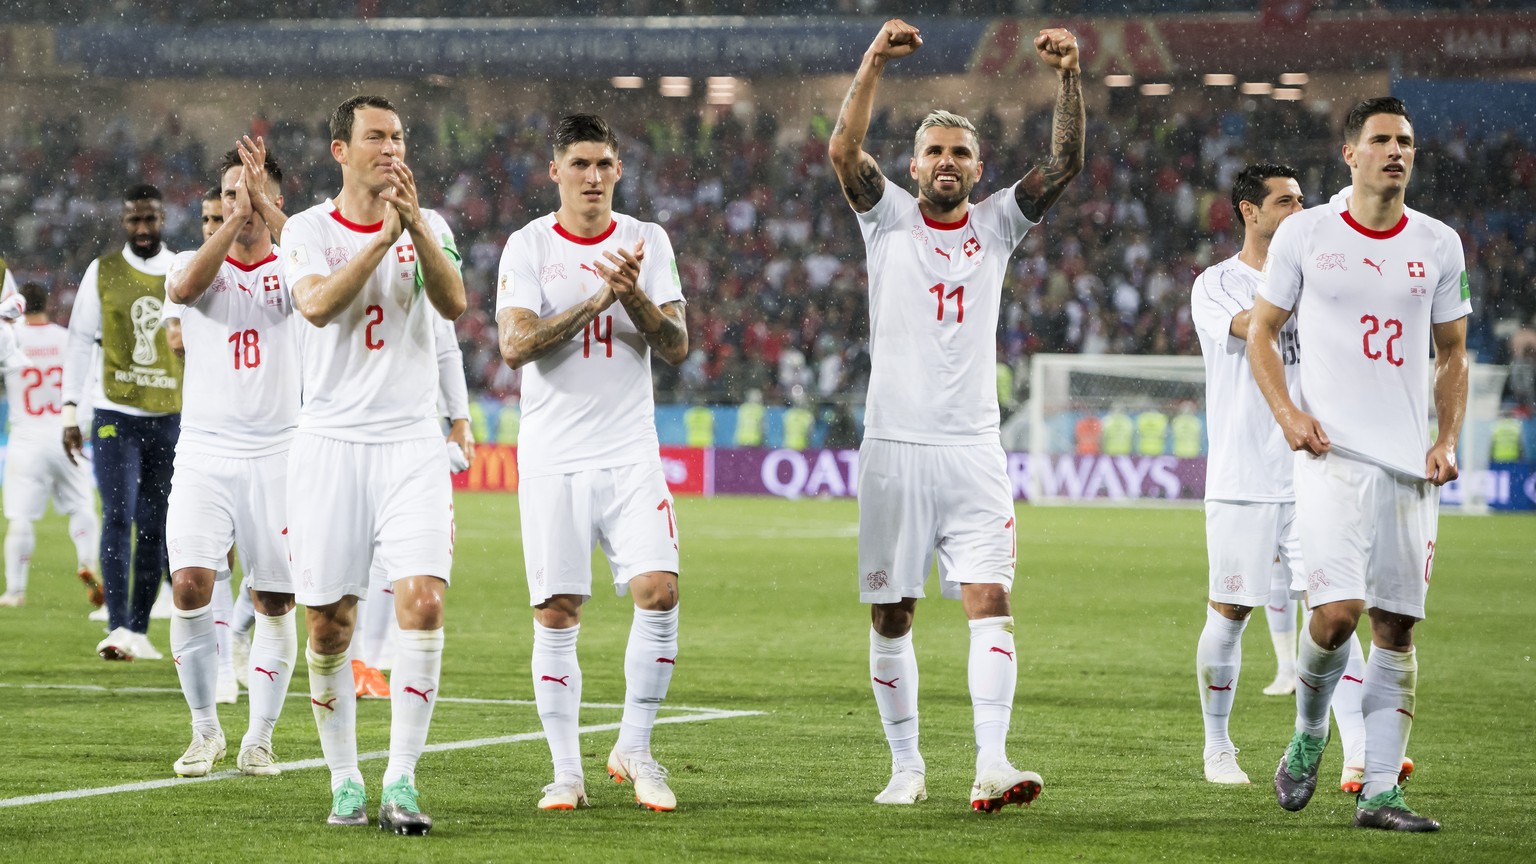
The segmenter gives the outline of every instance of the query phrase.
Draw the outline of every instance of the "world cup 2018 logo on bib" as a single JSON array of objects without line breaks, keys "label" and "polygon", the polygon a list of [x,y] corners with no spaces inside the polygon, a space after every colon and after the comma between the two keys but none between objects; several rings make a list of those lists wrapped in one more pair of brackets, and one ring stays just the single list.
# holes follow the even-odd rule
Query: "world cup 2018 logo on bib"
[{"label": "world cup 2018 logo on bib", "polygon": [[149,365],[156,362],[158,355],[155,339],[161,319],[162,304],[158,298],[151,296],[143,296],[134,301],[130,308],[130,319],[134,333],[133,362],[140,365]]},{"label": "world cup 2018 logo on bib", "polygon": [[865,583],[868,590],[873,591],[883,590],[888,586],[889,582],[887,573],[883,570],[878,570],[865,575]]}]

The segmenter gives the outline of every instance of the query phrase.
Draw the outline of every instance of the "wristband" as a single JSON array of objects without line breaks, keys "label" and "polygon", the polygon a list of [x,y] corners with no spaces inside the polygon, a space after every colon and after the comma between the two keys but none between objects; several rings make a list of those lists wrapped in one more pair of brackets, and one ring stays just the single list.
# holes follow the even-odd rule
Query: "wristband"
[{"label": "wristband", "polygon": [[78,428],[77,417],[77,407],[74,403],[66,402],[61,409],[61,420],[66,428]]}]

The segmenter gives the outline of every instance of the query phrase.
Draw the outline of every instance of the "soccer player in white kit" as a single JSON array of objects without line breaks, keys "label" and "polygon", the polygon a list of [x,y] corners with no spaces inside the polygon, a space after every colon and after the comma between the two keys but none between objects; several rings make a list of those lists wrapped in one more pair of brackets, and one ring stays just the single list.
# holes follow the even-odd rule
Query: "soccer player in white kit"
[{"label": "soccer player in white kit", "polygon": [[467,304],[452,233],[440,215],[420,207],[414,174],[405,163],[406,137],[398,112],[383,96],[357,96],[339,105],[331,119],[331,153],[343,171],[340,194],[289,219],[283,237],[285,268],[297,310],[308,324],[299,326],[303,400],[289,462],[288,505],[289,542],[298,602],[306,605],[311,703],[331,779],[333,825],[367,825],[366,796],[357,760],[355,684],[348,655],[358,598],[366,593],[371,565],[380,560],[393,586],[400,641],[394,670],[390,748],[378,816],[380,828],[402,834],[425,835],[433,824],[419,804],[414,772],[425,744],[441,673],[443,601],[452,563],[452,497],[446,454],[434,415],[438,376],[433,328],[437,318],[457,319]]},{"label": "soccer player in white kit", "polygon": [[[1295,487],[1298,523],[1312,615],[1298,652],[1297,727],[1274,776],[1277,799],[1286,810],[1302,810],[1312,795],[1328,733],[1327,710],[1349,655],[1348,645],[1362,611],[1369,611],[1373,641],[1360,697],[1366,730],[1364,781],[1353,824],[1386,830],[1435,831],[1440,824],[1409,809],[1398,781],[1415,709],[1417,666],[1411,634],[1424,609],[1435,550],[1440,485],[1457,478],[1456,446],[1465,412],[1468,367],[1465,340],[1470,303],[1463,248],[1453,229],[1403,203],[1417,144],[1405,106],[1393,97],[1382,97],[1358,103],[1346,119],[1342,154],[1351,171],[1352,187],[1342,207],[1314,207],[1285,221],[1271,243],[1266,282],[1252,312],[1248,340],[1253,374],[1295,455]],[[1294,312],[1308,347],[1301,369],[1299,406],[1286,390],[1277,335]],[[1427,433],[1431,342],[1434,349],[1434,403],[1440,431],[1432,444]]]},{"label": "soccer player in white kit", "polygon": [[250,724],[236,760],[241,772],[253,775],[279,774],[272,748],[272,730],[281,712],[297,650],[293,611],[294,589],[287,558],[286,488],[288,453],[299,410],[299,358],[296,331],[279,248],[271,238],[282,229],[281,170],[262,148],[258,154],[236,149],[226,154],[220,168],[224,221],[198,251],[178,253],[167,274],[167,299],[181,306],[182,336],[188,360],[183,385],[183,412],[166,527],[172,580],[171,652],[192,718],[193,741],[172,767],[179,776],[205,776],[225,754],[225,740],[214,705],[221,650],[215,636],[217,610],[215,591],[229,599],[227,553],[237,542],[256,605],[255,639],[250,654]]},{"label": "soccer player in white kit", "polygon": [[68,340],[68,330],[47,320],[47,296],[41,285],[26,282],[9,302],[14,311],[24,313],[22,322],[1,324],[14,338],[15,347],[4,368],[10,423],[5,463],[3,506],[7,524],[4,546],[6,586],[0,606],[24,605],[31,558],[37,542],[33,524],[43,516],[50,498],[69,521],[69,532],[77,552],[77,573],[87,587],[89,597],[98,607],[103,602],[101,586],[93,573],[100,526],[95,511],[94,485],[87,464],[70,462],[58,444],[62,431],[62,363]]},{"label": "soccer player in white kit", "polygon": [[[1289,449],[1250,373],[1245,341],[1251,310],[1274,233],[1283,220],[1302,209],[1303,199],[1294,168],[1280,165],[1249,165],[1236,176],[1231,193],[1234,210],[1244,227],[1243,247],[1237,255],[1204,270],[1191,290],[1191,312],[1204,356],[1209,447],[1205,497],[1206,530],[1209,567],[1209,602],[1195,657],[1205,733],[1204,774],[1207,781],[1220,784],[1247,784],[1249,779],[1239,766],[1227,726],[1241,669],[1241,638],[1252,609],[1270,601],[1272,573],[1278,556],[1287,574],[1301,569]],[[1289,321],[1280,333],[1286,385],[1293,390],[1300,356],[1295,323]],[[1294,641],[1288,646],[1275,646],[1283,665],[1294,663]]]},{"label": "soccer player in white kit", "polygon": [[875,159],[862,149],[879,78],[888,62],[911,54],[923,44],[917,29],[899,20],[887,21],[863,57],[829,144],[831,162],[860,223],[868,255],[872,368],[858,478],[860,600],[871,605],[870,664],[873,693],[892,752],[892,777],[876,804],[911,804],[926,798],[925,764],[918,748],[918,669],[910,629],[934,556],[938,558],[943,596],[960,599],[970,627],[969,677],[977,750],[971,806],[982,813],[1032,801],[1042,789],[1040,775],[1012,767],[1005,749],[1017,675],[1010,598],[1016,558],[1014,503],[999,434],[995,337],[1007,260],[1027,231],[1038,223],[1084,164],[1084,122],[1077,41],[1066,29],[1043,29],[1033,43],[1043,62],[1058,73],[1051,153],[1017,183],[973,206],[968,199],[983,169],[979,141],[969,120],[939,110],[918,127],[909,169],[919,195],[888,184]]},{"label": "soccer player in white kit", "polygon": [[599,544],[607,557],[617,594],[629,593],[636,605],[625,657],[626,694],[619,736],[606,765],[615,782],[631,781],[638,804],[656,811],[672,811],[677,804],[664,768],[651,756],[651,733],[677,661],[678,595],[678,534],[672,498],[662,473],[649,363],[652,350],[674,366],[688,356],[684,304],[672,247],[662,227],[612,211],[613,190],[623,174],[616,136],[599,116],[579,114],[565,117],[556,128],[549,176],[559,187],[560,209],[530,223],[509,237],[499,268],[497,314],[501,354],[511,368],[524,368],[521,428],[518,441],[519,501],[526,570],[534,616],[532,678],[538,711],[551,749],[555,780],[543,789],[540,809],[570,810],[587,804],[578,733],[582,678],[576,651],[582,606],[592,593],[591,554]]}]

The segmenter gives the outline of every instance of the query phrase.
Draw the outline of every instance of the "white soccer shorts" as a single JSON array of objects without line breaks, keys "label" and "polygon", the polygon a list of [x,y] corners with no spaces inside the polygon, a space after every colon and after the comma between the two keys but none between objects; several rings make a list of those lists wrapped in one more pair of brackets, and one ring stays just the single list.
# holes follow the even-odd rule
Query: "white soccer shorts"
[{"label": "white soccer shorts", "polygon": [[1295,516],[1295,504],[1288,502],[1258,502],[1206,501],[1205,506],[1207,544],[1209,567],[1209,599],[1214,602],[1257,608],[1268,602],[1277,556],[1291,575],[1291,586],[1295,587],[1302,571],[1300,549]]},{"label": "white soccer shorts", "polygon": [[922,596],[935,556],[938,564],[942,597],[959,598],[962,584],[1000,584],[1011,591],[1016,561],[1016,531],[1014,505],[1003,450],[995,444],[944,446],[866,439],[860,447],[858,490],[859,512],[859,590],[862,603],[885,604]]},{"label": "white soccer shorts", "polygon": [[289,456],[286,452],[257,457],[231,457],[192,452],[177,452],[166,520],[166,538],[171,572],[190,567],[221,571],[227,567],[227,552],[237,544],[248,588],[266,592],[292,593],[294,588],[287,557],[286,488]]},{"label": "white soccer shorts", "polygon": [[648,572],[679,573],[679,532],[672,498],[659,463],[642,463],[620,467],[520,478],[518,494],[524,554],[531,605],[536,606],[556,595],[575,595],[590,599],[592,586],[592,551],[600,546],[608,561],[617,595],[627,594],[629,580]]},{"label": "white soccer shorts", "polygon": [[1407,477],[1369,462],[1347,457],[1335,451],[1320,457],[1297,453],[1295,483],[1298,519],[1310,607],[1343,600],[1365,600],[1367,607],[1422,619],[1435,550],[1440,490],[1426,480]]},{"label": "white soccer shorts", "polygon": [[81,458],[78,464],[71,464],[57,439],[38,441],[12,438],[6,452],[3,493],[3,513],[8,520],[37,521],[45,514],[49,499],[53,499],[57,512],[70,515],[91,510],[95,507],[94,484],[89,463]]},{"label": "white soccer shorts", "polygon": [[330,605],[345,596],[366,597],[371,567],[377,562],[390,582],[414,576],[433,576],[449,582],[453,547],[453,500],[446,453],[440,438],[434,437],[387,443],[353,443],[301,431],[295,435],[289,458],[288,487],[289,547],[298,603],[308,606]]}]

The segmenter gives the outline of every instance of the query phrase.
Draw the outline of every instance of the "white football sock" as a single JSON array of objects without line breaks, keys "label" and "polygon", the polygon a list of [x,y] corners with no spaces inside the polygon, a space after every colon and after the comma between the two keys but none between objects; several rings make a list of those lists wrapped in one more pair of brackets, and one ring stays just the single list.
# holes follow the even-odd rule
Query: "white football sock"
[{"label": "white football sock", "polygon": [[30,561],[36,545],[35,531],[33,522],[22,519],[10,520],[7,528],[4,545],[6,593],[24,594],[27,590]]},{"label": "white football sock", "polygon": [[217,671],[220,678],[234,677],[233,658],[231,647],[231,620],[233,616],[233,603],[229,571],[222,570],[217,573],[213,587],[212,604],[214,630],[218,663]]},{"label": "white football sock", "polygon": [[356,712],[355,683],[347,654],[321,655],[306,645],[306,659],[308,663],[311,704],[326,763],[331,770],[333,791],[348,779],[360,783],[364,781],[358,767],[355,722]]},{"label": "white football sock", "polygon": [[434,630],[400,630],[397,654],[391,682],[392,711],[389,759],[383,780],[385,787],[403,777],[414,781],[414,772],[425,745],[439,686],[445,632],[439,628]]},{"label": "white football sock", "polygon": [[292,610],[280,616],[256,615],[251,648],[248,691],[250,724],[242,742],[242,747],[271,744],[273,729],[283,707],[297,653],[296,614]]},{"label": "white football sock", "polygon": [[239,588],[235,595],[233,616],[231,622],[231,634],[233,639],[250,640],[253,626],[255,622],[256,612],[248,578],[243,578]]},{"label": "white football sock", "polygon": [[1312,639],[1309,626],[1303,630],[1300,637],[1297,664],[1298,686],[1296,691],[1297,701],[1296,729],[1317,737],[1325,737],[1328,732],[1328,711],[1335,689],[1349,657],[1349,648],[1346,644],[1330,651],[1322,648]]},{"label": "white football sock", "polygon": [[580,625],[562,629],[545,628],[535,620],[531,670],[537,709],[550,749],[556,778],[563,776],[582,777],[579,737],[579,715],[582,679],[576,651]]},{"label": "white football sock", "polygon": [[1016,653],[1012,617],[1000,616],[968,621],[970,632],[968,675],[969,691],[972,699],[976,745],[976,770],[979,775],[983,769],[1006,761],[1006,738],[1009,727],[1017,677]]},{"label": "white football sock", "polygon": [[1296,634],[1296,612],[1297,600],[1293,598],[1284,577],[1288,576],[1289,568],[1277,563],[1277,572],[1271,586],[1270,597],[1264,609],[1277,660],[1277,677],[1290,677],[1294,674],[1297,649]]},{"label": "white football sock", "polygon": [[1204,757],[1208,758],[1222,751],[1236,751],[1229,734],[1229,721],[1241,667],[1242,648],[1241,641],[1248,619],[1230,620],[1207,604],[1206,622],[1197,643],[1196,664],[1205,735]]},{"label": "white football sock", "polygon": [[388,644],[391,622],[395,617],[394,597],[391,583],[386,578],[370,579],[367,602],[360,603],[359,615],[361,643],[354,641],[354,656],[370,668],[379,668],[381,658]]},{"label": "white football sock", "polygon": [[1365,754],[1365,779],[1361,797],[1368,798],[1387,791],[1396,785],[1406,751],[1416,706],[1417,663],[1415,650],[1411,648],[1404,653],[1373,646],[1367,665],[1362,703],[1366,731]]},{"label": "white football sock", "polygon": [[918,709],[919,673],[911,632],[896,638],[883,637],[871,627],[870,636],[870,671],[874,696],[892,754],[893,770],[904,769],[925,773],[925,764],[919,750],[919,713]]},{"label": "white football sock", "polygon": [[221,733],[214,700],[217,675],[217,660],[212,605],[189,610],[174,608],[170,623],[170,649],[184,696],[192,715],[192,725],[195,733],[209,735]]},{"label": "white football sock", "polygon": [[85,511],[69,515],[69,532],[77,553],[77,569],[89,569],[95,572],[99,569],[96,565],[99,552],[100,522],[93,508],[89,508]]},{"label": "white football sock", "polygon": [[1349,657],[1332,698],[1331,707],[1335,723],[1338,728],[1345,766],[1363,768],[1365,751],[1366,729],[1361,709],[1366,665],[1358,634],[1354,634],[1348,642]]},{"label": "white football sock", "polygon": [[676,663],[679,606],[667,611],[635,610],[625,656],[626,693],[621,725],[616,748],[620,753],[650,756],[651,736],[658,710],[667,693]]}]

